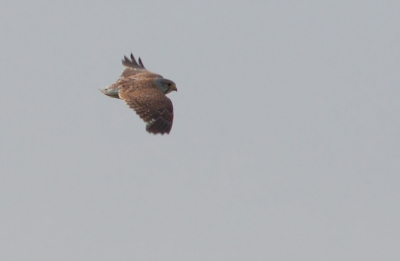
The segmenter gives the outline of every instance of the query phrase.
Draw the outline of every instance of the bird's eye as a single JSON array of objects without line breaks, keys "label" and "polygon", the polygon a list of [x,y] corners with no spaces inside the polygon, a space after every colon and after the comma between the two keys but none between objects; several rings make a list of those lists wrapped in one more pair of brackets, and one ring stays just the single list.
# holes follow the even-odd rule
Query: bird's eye
[{"label": "bird's eye", "polygon": [[170,88],[172,84],[171,83],[167,83],[167,84]]}]

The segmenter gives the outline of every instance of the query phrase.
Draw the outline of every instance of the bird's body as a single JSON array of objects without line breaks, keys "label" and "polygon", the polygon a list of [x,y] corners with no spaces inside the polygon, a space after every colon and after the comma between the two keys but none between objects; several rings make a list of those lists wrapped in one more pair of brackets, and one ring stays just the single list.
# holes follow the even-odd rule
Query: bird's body
[{"label": "bird's body", "polygon": [[146,70],[140,58],[139,59],[139,63],[137,63],[133,55],[131,53],[131,60],[124,56],[123,64],[126,68],[117,82],[106,88],[101,90],[105,95],[123,100],[147,123],[146,128],[147,131],[154,134],[162,134],[169,133],[172,127],[173,119],[173,106],[171,100],[165,96],[172,91],[177,91],[175,83],[171,80],[165,79],[160,75]]}]

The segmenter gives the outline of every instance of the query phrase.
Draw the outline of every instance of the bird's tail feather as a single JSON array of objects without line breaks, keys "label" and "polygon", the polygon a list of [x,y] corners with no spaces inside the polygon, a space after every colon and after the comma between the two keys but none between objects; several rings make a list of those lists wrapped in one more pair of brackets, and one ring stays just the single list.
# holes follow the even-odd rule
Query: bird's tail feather
[{"label": "bird's tail feather", "polygon": [[111,89],[108,87],[107,87],[103,89],[99,89],[102,93],[106,95],[114,98],[118,98],[119,100],[119,97],[120,99],[119,94],[117,89]]}]

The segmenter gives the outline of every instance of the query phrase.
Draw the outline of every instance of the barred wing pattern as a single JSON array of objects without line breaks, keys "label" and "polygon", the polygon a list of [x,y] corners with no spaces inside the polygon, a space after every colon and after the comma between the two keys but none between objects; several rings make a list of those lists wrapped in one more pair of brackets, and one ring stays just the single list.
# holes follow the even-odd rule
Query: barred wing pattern
[{"label": "barred wing pattern", "polygon": [[139,117],[146,122],[146,130],[151,133],[157,134],[158,133],[162,134],[169,133],[172,127],[173,119],[173,106],[171,100],[167,97],[160,91],[154,88],[145,88],[141,89],[133,88],[125,89],[124,87],[119,93],[120,98],[126,102],[128,106],[135,110]]}]

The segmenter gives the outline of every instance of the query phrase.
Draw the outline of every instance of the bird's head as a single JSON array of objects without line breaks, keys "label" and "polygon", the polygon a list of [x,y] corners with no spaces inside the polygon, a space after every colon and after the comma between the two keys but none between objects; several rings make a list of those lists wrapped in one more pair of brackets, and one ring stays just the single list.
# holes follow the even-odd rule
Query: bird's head
[{"label": "bird's head", "polygon": [[167,94],[173,91],[177,91],[176,84],[172,81],[167,79],[161,78],[157,79],[156,78],[157,87],[165,94]]}]

